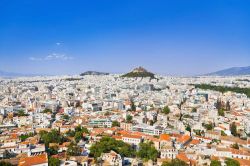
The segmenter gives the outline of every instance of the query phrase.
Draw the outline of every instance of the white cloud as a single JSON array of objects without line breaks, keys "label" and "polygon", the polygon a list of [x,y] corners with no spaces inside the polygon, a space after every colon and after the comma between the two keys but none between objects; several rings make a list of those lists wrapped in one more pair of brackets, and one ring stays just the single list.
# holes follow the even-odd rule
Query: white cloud
[{"label": "white cloud", "polygon": [[63,43],[57,42],[56,45],[59,46]]},{"label": "white cloud", "polygon": [[41,61],[42,59],[41,58],[33,57],[29,57],[29,60],[34,61]]},{"label": "white cloud", "polygon": [[30,57],[29,60],[34,61],[44,61],[59,60],[64,60],[62,61],[70,60],[74,59],[74,57],[65,55],[66,54],[53,53],[45,57],[40,58],[42,57]]}]

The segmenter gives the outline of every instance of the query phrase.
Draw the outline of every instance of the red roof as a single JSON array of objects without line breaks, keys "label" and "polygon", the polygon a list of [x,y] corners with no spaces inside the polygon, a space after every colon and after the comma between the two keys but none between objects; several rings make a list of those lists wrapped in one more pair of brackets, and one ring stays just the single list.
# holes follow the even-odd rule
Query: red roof
[{"label": "red roof", "polygon": [[19,166],[29,166],[41,164],[48,163],[48,161],[47,154],[40,154],[42,155],[28,157],[24,157],[19,160]]},{"label": "red roof", "polygon": [[123,137],[130,138],[139,139],[143,138],[141,136],[129,134],[126,134],[121,137]]},{"label": "red roof", "polygon": [[185,153],[181,153],[177,155],[176,158],[178,158],[178,159],[183,161],[187,163],[189,163],[190,162]]},{"label": "red roof", "polygon": [[188,135],[184,135],[177,139],[178,142],[185,143],[191,139],[192,138]]},{"label": "red roof", "polygon": [[197,140],[195,139],[191,141],[190,144],[196,145],[200,143],[200,140]]},{"label": "red roof", "polygon": [[171,137],[167,134],[161,134],[160,136],[160,140],[163,141],[170,141],[171,139]]}]

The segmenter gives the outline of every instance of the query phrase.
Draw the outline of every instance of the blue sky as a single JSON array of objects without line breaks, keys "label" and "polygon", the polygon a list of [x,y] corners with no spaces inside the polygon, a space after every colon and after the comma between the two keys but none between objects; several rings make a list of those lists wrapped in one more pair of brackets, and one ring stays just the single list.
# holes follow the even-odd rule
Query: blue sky
[{"label": "blue sky", "polygon": [[138,66],[143,66],[152,72],[173,75],[193,75],[210,72],[234,66],[250,66],[250,1],[245,0],[124,0],[46,0],[0,0],[0,70],[23,73],[46,74],[76,74],[88,70],[93,70],[117,73],[126,72]]}]

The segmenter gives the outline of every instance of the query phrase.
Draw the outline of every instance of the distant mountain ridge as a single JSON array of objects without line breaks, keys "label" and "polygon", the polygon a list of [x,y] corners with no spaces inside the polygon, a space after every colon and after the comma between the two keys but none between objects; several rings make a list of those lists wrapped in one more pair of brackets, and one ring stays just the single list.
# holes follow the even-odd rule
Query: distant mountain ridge
[{"label": "distant mountain ridge", "polygon": [[34,76],[36,75],[28,74],[24,74],[12,72],[1,71],[0,69],[0,77],[21,77],[30,76]]},{"label": "distant mountain ridge", "polygon": [[155,75],[153,73],[149,72],[145,69],[143,67],[139,67],[132,70],[132,71],[126,74],[122,75],[122,77],[146,77],[155,78]]},{"label": "distant mountain ridge", "polygon": [[91,71],[87,71],[85,72],[80,74],[80,76],[91,75],[109,75],[109,73],[103,72]]},{"label": "distant mountain ridge", "polygon": [[27,74],[19,73],[11,72],[0,70],[0,77],[30,77],[41,76],[44,74]]},{"label": "distant mountain ridge", "polygon": [[226,69],[211,73],[205,75],[212,76],[230,76],[245,75],[250,75],[250,66],[246,66],[248,67],[234,67]]}]

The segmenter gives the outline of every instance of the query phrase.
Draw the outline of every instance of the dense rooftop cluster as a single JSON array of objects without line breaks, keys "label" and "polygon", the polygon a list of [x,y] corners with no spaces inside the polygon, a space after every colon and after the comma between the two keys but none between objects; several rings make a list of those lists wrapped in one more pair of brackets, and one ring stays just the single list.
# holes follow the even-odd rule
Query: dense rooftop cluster
[{"label": "dense rooftop cluster", "polygon": [[[132,78],[109,74],[111,75],[100,75],[39,77],[0,79],[0,150],[1,164],[26,166],[37,165],[70,165],[74,166],[81,165],[85,166],[94,165],[130,165],[134,166],[141,165],[157,165],[161,166],[176,165],[250,165],[250,100],[244,91],[235,91],[231,89],[243,89],[249,92],[250,84],[250,77],[161,77],[163,76]],[[221,91],[222,87],[229,89]]]}]

